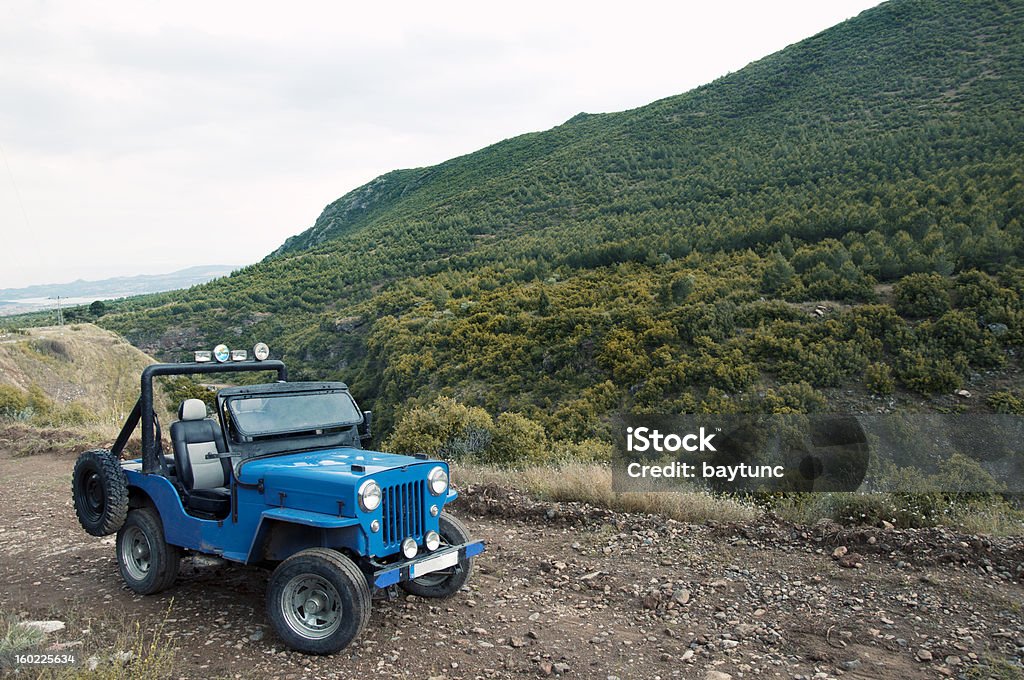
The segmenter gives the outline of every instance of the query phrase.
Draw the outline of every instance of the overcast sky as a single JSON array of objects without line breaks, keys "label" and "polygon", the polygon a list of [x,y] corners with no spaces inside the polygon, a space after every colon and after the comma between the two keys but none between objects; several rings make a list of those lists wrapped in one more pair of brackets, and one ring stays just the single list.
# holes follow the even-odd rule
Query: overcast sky
[{"label": "overcast sky", "polygon": [[311,226],[325,204],[388,170],[434,164],[518,134],[550,128],[583,111],[593,113],[630,109],[701,85],[874,6],[878,0],[777,0],[773,2],[587,2],[447,3],[247,3],[48,0],[11,0],[0,7],[0,288],[169,271],[200,264],[248,264],[260,259],[290,236]]}]

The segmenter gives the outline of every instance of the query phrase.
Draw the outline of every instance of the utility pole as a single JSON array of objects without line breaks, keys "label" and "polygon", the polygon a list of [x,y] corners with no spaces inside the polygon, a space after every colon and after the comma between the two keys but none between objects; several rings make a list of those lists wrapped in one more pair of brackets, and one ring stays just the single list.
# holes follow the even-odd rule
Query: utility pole
[{"label": "utility pole", "polygon": [[56,299],[57,303],[57,316],[58,324],[62,330],[63,326],[63,316],[61,302],[61,298],[58,294],[56,297],[57,298],[51,297],[47,299]]}]

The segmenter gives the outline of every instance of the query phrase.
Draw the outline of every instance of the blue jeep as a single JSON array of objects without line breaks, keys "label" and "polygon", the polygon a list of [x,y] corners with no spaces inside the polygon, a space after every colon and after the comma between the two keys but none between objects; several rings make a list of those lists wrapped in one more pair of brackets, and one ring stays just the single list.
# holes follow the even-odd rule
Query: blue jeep
[{"label": "blue jeep", "polygon": [[[332,654],[356,639],[370,617],[372,591],[396,586],[421,597],[442,598],[456,594],[471,576],[474,557],[485,549],[481,541],[472,541],[464,525],[443,510],[458,495],[450,488],[448,464],[421,455],[409,456],[363,450],[360,443],[369,438],[371,412],[361,412],[345,384],[338,382],[288,382],[284,363],[267,359],[268,349],[261,342],[252,354],[219,346],[212,352],[196,352],[196,363],[150,365],[142,372],[140,397],[111,449],[81,453],[74,468],[72,489],[76,513],[85,531],[98,537],[115,533],[119,571],[129,588],[144,595],[161,591],[174,584],[182,553],[202,553],[241,563],[273,568],[266,599],[269,621],[288,646],[305,653]],[[277,382],[221,389],[216,395],[216,412],[211,418],[204,400],[184,400],[169,431],[174,455],[164,455],[159,421],[153,406],[153,380],[156,376],[275,371]],[[141,423],[142,457],[121,461],[129,437]]]}]

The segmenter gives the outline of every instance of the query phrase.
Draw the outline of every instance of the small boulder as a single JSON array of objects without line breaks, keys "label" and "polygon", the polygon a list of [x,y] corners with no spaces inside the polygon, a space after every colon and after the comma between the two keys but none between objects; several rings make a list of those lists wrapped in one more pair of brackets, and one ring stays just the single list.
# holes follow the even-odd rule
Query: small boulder
[{"label": "small boulder", "polygon": [[857,553],[848,553],[838,559],[839,566],[846,568],[863,568],[864,557]]},{"label": "small boulder", "polygon": [[672,597],[675,602],[679,605],[686,605],[690,600],[691,596],[690,592],[686,589],[679,589],[674,592]]},{"label": "small boulder", "polygon": [[65,623],[58,620],[39,620],[37,621],[28,621],[21,624],[24,627],[38,630],[45,634],[49,634],[63,630],[65,627]]}]

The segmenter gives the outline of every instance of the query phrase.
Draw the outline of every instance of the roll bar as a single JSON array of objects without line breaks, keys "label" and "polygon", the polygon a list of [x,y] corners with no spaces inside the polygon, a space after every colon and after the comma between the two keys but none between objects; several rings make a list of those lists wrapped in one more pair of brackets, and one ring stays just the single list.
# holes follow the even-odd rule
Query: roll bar
[{"label": "roll bar", "polygon": [[156,422],[153,404],[153,378],[157,376],[270,371],[276,371],[280,382],[287,382],[287,369],[284,362],[277,360],[219,363],[199,363],[153,364],[142,370],[140,396],[111,448],[111,452],[116,456],[120,456],[131,435],[141,421],[142,425],[142,451],[143,463],[142,472],[147,474],[160,472],[161,467],[158,455],[160,445],[156,433]]}]

